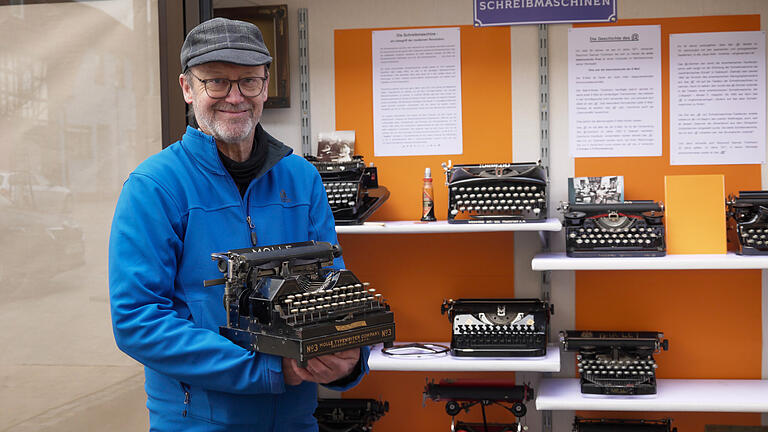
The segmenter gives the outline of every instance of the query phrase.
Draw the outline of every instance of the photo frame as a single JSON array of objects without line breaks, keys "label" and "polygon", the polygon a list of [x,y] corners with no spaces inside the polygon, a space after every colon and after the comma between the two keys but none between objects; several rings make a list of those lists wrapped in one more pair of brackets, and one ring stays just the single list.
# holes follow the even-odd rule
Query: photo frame
[{"label": "photo frame", "polygon": [[266,45],[273,59],[270,69],[270,81],[268,89],[268,99],[263,108],[285,108],[290,107],[290,77],[288,41],[287,5],[273,5],[271,6],[237,7],[233,8],[215,8],[213,12],[214,17],[221,17],[249,22],[256,25],[261,31]]}]

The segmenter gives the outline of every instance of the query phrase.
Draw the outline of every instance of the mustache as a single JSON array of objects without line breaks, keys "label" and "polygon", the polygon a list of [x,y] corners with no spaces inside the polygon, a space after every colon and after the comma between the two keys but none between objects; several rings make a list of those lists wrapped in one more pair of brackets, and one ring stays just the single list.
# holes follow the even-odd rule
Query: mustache
[{"label": "mustache", "polygon": [[212,108],[219,110],[234,111],[238,111],[253,110],[253,104],[252,104],[245,101],[237,105],[225,102],[220,102],[215,104]]}]

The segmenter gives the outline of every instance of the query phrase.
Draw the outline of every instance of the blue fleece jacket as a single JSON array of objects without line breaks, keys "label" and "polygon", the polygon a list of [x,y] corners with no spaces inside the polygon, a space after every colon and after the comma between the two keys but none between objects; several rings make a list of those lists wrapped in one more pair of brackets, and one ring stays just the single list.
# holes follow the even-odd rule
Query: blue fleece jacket
[{"label": "blue fleece jacket", "polygon": [[[216,424],[252,424],[255,431],[315,431],[317,427],[312,414],[316,406],[316,384],[306,382],[298,386],[285,386],[280,357],[250,352],[219,335],[218,327],[225,324],[222,286],[203,288],[203,280],[221,277],[210,253],[251,246],[254,237],[258,246],[314,240],[337,243],[334,221],[320,177],[314,167],[264,131],[259,124],[257,133],[269,147],[267,161],[259,176],[253,180],[242,198],[234,182],[220,161],[214,138],[189,127],[182,139],[142,163],[126,180],[115,210],[109,245],[109,268],[110,302],[114,334],[119,348],[144,365],[149,409],[167,416],[184,416]],[[361,357],[362,373],[348,387],[354,386],[367,371],[368,348],[364,348]],[[334,265],[343,269],[343,261],[339,257]]]}]

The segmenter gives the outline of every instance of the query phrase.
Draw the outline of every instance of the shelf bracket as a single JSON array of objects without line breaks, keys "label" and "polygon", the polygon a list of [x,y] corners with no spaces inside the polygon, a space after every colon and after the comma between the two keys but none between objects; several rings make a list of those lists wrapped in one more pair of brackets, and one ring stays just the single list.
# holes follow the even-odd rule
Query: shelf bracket
[{"label": "shelf bracket", "polygon": [[304,155],[311,155],[311,133],[310,106],[309,77],[308,33],[308,8],[298,8],[298,21],[299,63],[300,101],[301,123],[301,135],[302,151]]},{"label": "shelf bracket", "polygon": [[541,411],[542,421],[542,432],[552,432],[552,411]]}]

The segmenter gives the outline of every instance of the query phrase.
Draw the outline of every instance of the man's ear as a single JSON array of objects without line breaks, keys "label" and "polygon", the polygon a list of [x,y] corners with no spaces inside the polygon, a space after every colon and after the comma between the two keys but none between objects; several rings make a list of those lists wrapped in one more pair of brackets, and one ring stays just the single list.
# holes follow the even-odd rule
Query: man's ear
[{"label": "man's ear", "polygon": [[193,101],[193,91],[191,83],[187,79],[186,75],[182,73],[179,77],[179,81],[183,94],[184,99],[187,104],[191,104]]}]

